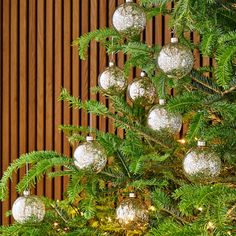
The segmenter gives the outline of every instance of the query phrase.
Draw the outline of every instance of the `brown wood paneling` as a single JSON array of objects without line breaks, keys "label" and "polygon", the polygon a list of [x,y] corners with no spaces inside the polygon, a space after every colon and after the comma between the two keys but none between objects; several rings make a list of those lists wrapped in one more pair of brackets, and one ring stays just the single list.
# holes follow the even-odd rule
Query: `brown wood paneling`
[{"label": "brown wood paneling", "polygon": [[[54,48],[54,112],[54,148],[56,152],[62,153],[63,148],[62,145],[62,136],[57,127],[61,124],[62,124],[62,103],[56,100],[59,96],[61,90],[62,84],[62,29],[62,0],[58,0],[53,4],[55,4],[54,23]],[[58,200],[62,199],[63,193],[62,195],[63,188],[62,183],[63,185],[63,180],[60,176],[54,180],[55,187],[54,194],[55,199],[59,199]],[[56,168],[56,171],[60,170],[60,168]]]},{"label": "brown wood paneling", "polygon": [[[36,80],[37,78],[36,99],[36,105],[37,109],[36,114],[36,121],[37,119],[36,130],[37,135],[36,138],[36,148],[37,150],[41,150],[45,149],[45,111],[44,107],[45,101],[45,95],[46,93],[44,87],[45,89],[45,57],[46,59],[45,52],[45,1],[37,1],[37,23],[36,21],[37,27],[37,63],[37,75]],[[44,189],[44,180],[42,179],[37,185],[37,195],[41,195],[45,194]]]},{"label": "brown wood paneling", "polygon": [[[103,96],[91,94],[90,87],[96,87],[99,73],[103,71],[108,65],[108,59],[105,48],[96,42],[91,43],[89,51],[89,57],[87,61],[80,61],[76,49],[71,47],[72,40],[82,34],[95,29],[111,26],[111,19],[114,9],[120,4],[125,0],[1,0],[0,5],[0,77],[0,140],[1,174],[8,167],[9,163],[19,157],[19,155],[33,150],[49,150],[53,149],[70,157],[72,153],[72,149],[69,144],[67,138],[58,131],[58,124],[90,125],[87,112],[70,109],[67,104],[57,101],[62,86],[83,100],[96,99],[109,106],[109,101]],[[158,16],[149,22],[142,37],[150,45],[156,43],[163,44],[169,42],[171,35],[168,28],[168,17]],[[54,180],[45,178],[36,185],[35,194],[62,199],[65,187],[68,182],[68,178],[58,178]],[[0,208],[1,215],[0,220],[1,225],[10,223],[11,219],[5,217],[3,213],[10,209],[13,202],[17,196],[15,188],[17,180],[26,173],[23,168],[13,179],[9,200],[1,203]],[[123,131],[119,129],[115,131],[114,122],[92,116],[92,125],[103,131],[117,132],[119,136],[123,137]],[[195,66],[208,64],[208,59],[200,59],[199,52],[195,51]],[[116,63],[122,69],[126,58],[122,53],[118,53],[115,57]],[[129,78],[130,82],[136,74],[136,70],[132,70]],[[199,36],[193,34],[194,43],[200,40]]]},{"label": "brown wood paneling", "polygon": [[[10,147],[15,147],[10,149],[10,161],[13,161],[18,154],[19,149],[18,144],[18,36],[17,31],[18,17],[18,2],[17,0],[13,0],[12,2],[11,0],[11,16],[15,15],[17,17],[11,17],[10,34],[11,35],[10,40],[10,75],[10,130]],[[17,174],[14,174],[13,178],[13,182],[11,185],[11,199],[10,204],[12,205],[13,204],[13,200],[17,197],[17,194],[15,188],[17,181]]]},{"label": "brown wood paneling", "polygon": [[[3,80],[2,97],[2,137],[3,137],[2,142],[2,155],[3,159],[2,164],[2,168],[3,172],[8,166],[10,161],[9,156],[10,158],[10,133],[9,135],[10,129],[10,10],[11,8],[10,1],[6,0],[4,0],[2,9],[4,9],[3,13],[2,31],[3,29],[2,36],[3,46],[2,50],[3,58],[2,76]],[[2,205],[2,211],[5,212],[9,209],[10,205],[10,201],[5,201]],[[3,224],[7,224],[9,223],[9,219],[4,216],[6,215],[2,214],[2,222]],[[9,195],[10,200],[11,199],[11,195]]]}]

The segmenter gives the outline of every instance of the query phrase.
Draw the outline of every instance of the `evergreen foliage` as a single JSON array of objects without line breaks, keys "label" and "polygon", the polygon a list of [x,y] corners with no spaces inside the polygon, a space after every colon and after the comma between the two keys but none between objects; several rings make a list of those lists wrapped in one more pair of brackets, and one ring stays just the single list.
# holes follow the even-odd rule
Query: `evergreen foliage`
[{"label": "evergreen foliage", "polygon": [[[84,109],[89,113],[108,118],[114,122],[116,130],[121,128],[124,132],[123,139],[114,133],[106,133],[87,127],[77,127],[66,124],[62,125],[58,128],[67,135],[69,142],[73,145],[85,140],[85,136],[91,132],[105,149],[108,156],[108,165],[99,173],[95,173],[91,170],[78,170],[75,166],[72,158],[50,151],[42,151],[34,152],[23,155],[12,163],[4,173],[0,182],[0,199],[5,200],[8,195],[7,183],[18,169],[23,168],[27,160],[31,167],[28,175],[21,179],[17,186],[17,192],[22,193],[26,188],[31,187],[45,175],[51,178],[65,176],[69,178],[69,183],[63,200],[59,202],[43,198],[47,209],[45,218],[41,223],[27,222],[23,224],[15,223],[9,226],[1,226],[0,235],[20,235],[24,236],[35,235],[115,235],[185,236],[213,236],[236,235],[236,179],[235,175],[236,161],[236,63],[236,8],[234,0],[179,0],[175,1],[163,0],[139,0],[149,19],[159,14],[171,16],[170,28],[175,32],[182,42],[192,49],[199,50],[202,55],[207,56],[214,62],[212,66],[193,69],[190,74],[179,80],[169,78],[157,69],[155,61],[162,45],[147,46],[144,42],[133,39],[126,39],[112,28],[97,29],[74,40],[73,45],[78,47],[78,51],[81,59],[86,59],[89,45],[92,40],[96,40],[105,46],[108,54],[122,52],[129,57],[123,68],[127,77],[131,68],[135,67],[144,70],[155,85],[159,97],[167,99],[167,109],[173,113],[181,113],[187,128],[187,132],[183,134],[184,144],[166,130],[158,132],[152,130],[146,126],[146,118],[150,107],[143,108],[136,105],[127,103],[125,95],[107,95],[97,87],[93,90],[109,97],[109,107],[94,100],[82,101],[63,88],[59,99],[75,109]],[[196,145],[196,141],[201,139],[208,141],[210,147],[221,157],[222,163],[221,175],[210,183],[191,183],[185,176],[182,169],[182,161],[188,150]],[[143,201],[149,211],[150,219],[147,229],[124,230],[117,222],[114,215],[116,207],[122,199],[126,197],[130,191],[135,191],[139,199]],[[185,37],[185,32],[194,32],[200,35],[201,41],[196,43]],[[174,88],[176,93],[174,97],[167,95],[167,91]],[[59,171],[52,172],[52,167],[65,167]],[[171,3],[176,6],[171,9],[166,6]]]}]

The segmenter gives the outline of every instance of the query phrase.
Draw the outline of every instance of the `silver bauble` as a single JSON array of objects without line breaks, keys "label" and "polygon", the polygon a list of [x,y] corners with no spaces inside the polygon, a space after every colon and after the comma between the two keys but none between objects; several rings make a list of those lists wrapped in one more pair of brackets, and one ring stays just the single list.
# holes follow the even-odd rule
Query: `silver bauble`
[{"label": "silver bauble", "polygon": [[214,181],[215,178],[220,174],[221,168],[221,160],[219,156],[215,153],[210,150],[206,147],[205,146],[205,142],[198,142],[198,147],[193,149],[189,151],[183,161],[183,169],[185,174],[188,179],[194,182],[209,182]]},{"label": "silver bauble", "polygon": [[191,70],[193,66],[194,62],[194,58],[192,53],[190,49],[186,46],[178,43],[178,39],[176,38],[171,38],[171,43],[164,46],[161,50],[157,59],[157,66],[169,77],[177,78],[181,78],[188,74]]},{"label": "silver bauble", "polygon": [[41,222],[43,220],[45,213],[45,207],[44,203],[40,200],[40,198],[34,195],[30,195],[29,191],[24,191],[24,192],[23,196],[17,198],[13,204],[12,209],[12,214],[14,219],[19,223],[24,223],[30,220],[37,222]]},{"label": "silver bauble", "polygon": [[155,101],[156,95],[156,91],[154,86],[151,80],[147,77],[146,77],[144,72],[142,72],[141,75],[141,77],[134,79],[128,87],[128,95],[131,101],[142,106],[145,106],[150,105]]},{"label": "silver bauble", "polygon": [[129,193],[129,198],[125,200],[117,207],[116,212],[116,217],[121,226],[126,229],[133,230],[138,228],[142,228],[147,226],[149,220],[147,208],[146,208],[144,203],[137,199],[135,197],[134,193]]},{"label": "silver bauble", "polygon": [[101,171],[106,165],[107,161],[107,157],[105,151],[101,145],[97,142],[93,140],[93,137],[89,136],[87,137],[86,138],[86,142],[83,143],[76,148],[73,157],[74,155],[74,162],[75,166],[79,169],[90,169],[96,172],[97,173]]},{"label": "silver bauble", "polygon": [[166,104],[165,103],[164,99],[160,99],[160,105],[156,105],[149,111],[147,119],[147,123],[148,127],[156,131],[161,131],[159,130],[165,129],[169,131],[171,133],[176,133],[180,131],[182,126],[182,117],[181,115],[168,112],[164,106],[160,106],[162,105]]},{"label": "silver bauble", "polygon": [[125,77],[124,73],[119,67],[115,66],[113,62],[110,62],[109,65],[110,66],[106,68],[105,71],[100,74],[98,79],[98,83],[101,89],[105,92],[111,95],[123,93],[125,90],[127,86],[127,80]]},{"label": "silver bauble", "polygon": [[117,31],[125,36],[130,37],[136,36],[140,34],[144,29],[146,25],[146,16],[144,10],[137,4],[132,1],[128,0],[130,1],[126,1],[126,3],[120,5],[115,11],[112,17],[112,23],[114,27]]}]

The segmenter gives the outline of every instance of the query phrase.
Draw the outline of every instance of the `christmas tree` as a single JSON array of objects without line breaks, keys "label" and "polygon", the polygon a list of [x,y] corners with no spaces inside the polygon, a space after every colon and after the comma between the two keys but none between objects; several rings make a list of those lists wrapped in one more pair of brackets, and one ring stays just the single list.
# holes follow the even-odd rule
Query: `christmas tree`
[{"label": "christmas tree", "polygon": [[[97,40],[105,47],[110,58],[109,66],[99,75],[99,87],[92,88],[92,92],[101,94],[109,98],[109,107],[94,100],[82,101],[63,88],[59,99],[76,109],[85,109],[90,117],[90,127],[76,127],[69,125],[61,125],[60,129],[68,136],[68,141],[76,148],[72,158],[52,151],[38,151],[23,155],[13,162],[4,173],[0,182],[0,200],[6,199],[9,190],[6,186],[13,173],[26,165],[27,173],[17,186],[17,191],[23,195],[16,200],[9,215],[13,215],[16,222],[9,226],[1,226],[0,235],[148,235],[159,236],[236,235],[236,179],[235,175],[236,157],[236,11],[235,0],[224,1],[218,0],[180,0],[176,1],[162,0],[140,0],[138,4],[128,0],[117,8],[113,15],[113,28],[98,29],[74,40],[73,45],[77,47],[81,59],[86,60],[88,47],[92,40]],[[170,31],[173,36],[169,45],[147,45],[140,37],[147,21],[157,15],[170,15]],[[31,195],[29,191],[44,175],[54,178],[65,176],[70,179],[62,202]],[[92,121],[95,116],[105,117],[114,122],[115,133],[105,133],[96,129]],[[201,54],[210,57],[211,66],[193,67],[194,61],[192,50],[199,50]],[[119,52],[125,53],[127,59],[123,69],[115,65],[114,55]],[[142,73],[128,84],[127,79],[133,67]],[[193,32],[200,36],[200,42],[194,42],[192,38]],[[122,136],[117,133],[118,129],[124,131]],[[64,167],[57,170],[52,172],[53,167]]]}]

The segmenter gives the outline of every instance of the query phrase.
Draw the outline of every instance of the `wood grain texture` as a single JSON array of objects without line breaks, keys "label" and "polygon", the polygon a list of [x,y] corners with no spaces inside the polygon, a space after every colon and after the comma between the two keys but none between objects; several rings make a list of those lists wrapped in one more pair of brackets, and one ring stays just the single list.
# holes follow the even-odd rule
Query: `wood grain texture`
[{"label": "wood grain texture", "polygon": [[[116,132],[120,137],[124,135],[123,131],[115,128],[114,123],[104,118],[92,116],[92,124],[86,112],[70,109],[67,104],[58,101],[58,97],[63,86],[75,96],[85,100],[92,99],[97,100],[109,106],[109,100],[103,96],[90,93],[90,87],[97,87],[98,76],[108,65],[109,58],[104,47],[95,41],[91,43],[88,53],[88,60],[84,61],[79,60],[76,48],[71,47],[72,40],[89,31],[105,27],[112,26],[112,16],[115,9],[118,5],[124,3],[124,0],[0,0],[0,7],[0,138],[0,169],[1,175],[11,162],[18,158],[21,154],[35,150],[54,150],[71,158],[74,147],[70,146],[66,137],[58,131],[58,125],[63,124],[68,124],[88,126],[89,124],[102,131]],[[168,16],[158,16],[149,22],[141,38],[149,44],[164,44],[169,42],[171,34],[168,28]],[[69,179],[60,177],[53,180],[46,178],[37,183],[34,190],[37,195],[42,195],[61,200]],[[12,204],[18,195],[15,189],[16,183],[25,173],[24,167],[13,177],[13,182],[8,184],[11,189],[9,199],[0,204],[0,223],[5,225],[11,223],[12,219],[5,217],[4,213],[11,208]],[[195,50],[195,66],[206,65],[210,62],[208,58],[200,58],[199,52]],[[122,53],[118,53],[115,57],[116,64],[122,69],[126,58]],[[129,80],[130,81],[138,74],[140,70],[131,70]],[[193,42],[199,42],[200,36],[193,34]],[[55,167],[56,171],[61,169]]]}]

